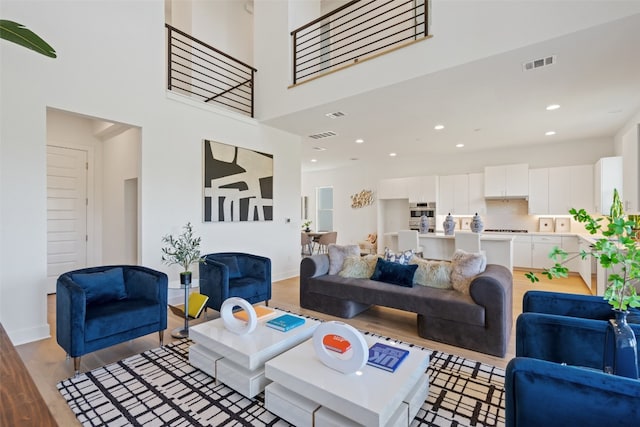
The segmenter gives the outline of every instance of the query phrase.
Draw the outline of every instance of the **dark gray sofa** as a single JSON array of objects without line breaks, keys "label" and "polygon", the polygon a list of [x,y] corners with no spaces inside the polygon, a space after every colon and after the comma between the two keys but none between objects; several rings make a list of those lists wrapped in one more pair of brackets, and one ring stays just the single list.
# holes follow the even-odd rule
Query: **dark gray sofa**
[{"label": "dark gray sofa", "polygon": [[484,272],[474,278],[470,286],[470,296],[451,289],[440,289],[417,285],[406,287],[365,279],[344,278],[338,275],[329,275],[329,256],[324,254],[303,258],[300,267],[300,307],[344,318],[351,318],[375,305],[385,306],[417,313],[417,325],[418,335],[424,338],[504,358],[509,341],[512,325],[512,273],[501,265],[488,264]]}]

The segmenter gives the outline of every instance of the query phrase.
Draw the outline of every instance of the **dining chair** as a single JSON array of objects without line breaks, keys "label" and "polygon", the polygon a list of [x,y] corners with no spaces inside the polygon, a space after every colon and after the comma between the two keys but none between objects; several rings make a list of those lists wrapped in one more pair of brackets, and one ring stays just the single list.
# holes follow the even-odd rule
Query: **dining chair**
[{"label": "dining chair", "polygon": [[337,232],[333,231],[334,232],[328,232],[324,234],[321,235],[318,240],[318,253],[327,253],[328,251],[328,245],[331,244],[335,244],[337,240]]},{"label": "dining chair", "polygon": [[424,250],[419,244],[419,234],[417,230],[398,230],[398,251],[401,252],[408,250],[413,250],[414,254],[422,258]]},{"label": "dining chair", "polygon": [[307,233],[303,232],[301,232],[301,254],[304,255],[311,255],[312,253],[312,248],[313,242],[311,238]]}]

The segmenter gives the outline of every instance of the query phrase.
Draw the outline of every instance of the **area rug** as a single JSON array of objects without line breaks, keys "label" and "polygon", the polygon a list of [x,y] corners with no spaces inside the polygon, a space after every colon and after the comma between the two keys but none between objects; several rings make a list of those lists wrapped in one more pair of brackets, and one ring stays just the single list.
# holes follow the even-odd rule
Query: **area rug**
[{"label": "area rug", "polygon": [[[246,398],[223,384],[216,384],[215,379],[188,364],[188,347],[193,343],[186,338],[163,347],[150,350],[115,363],[60,382],[57,387],[82,425],[87,426],[288,426],[291,425],[265,409],[263,392],[253,399]],[[428,373],[430,380],[429,395],[412,423],[411,427],[443,426],[504,426],[504,370],[440,351],[432,351]]]}]

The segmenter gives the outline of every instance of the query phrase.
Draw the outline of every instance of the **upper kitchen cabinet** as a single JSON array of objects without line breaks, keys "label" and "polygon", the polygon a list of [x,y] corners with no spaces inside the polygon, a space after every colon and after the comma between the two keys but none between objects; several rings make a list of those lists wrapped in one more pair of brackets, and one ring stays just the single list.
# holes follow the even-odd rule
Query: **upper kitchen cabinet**
[{"label": "upper kitchen cabinet", "polygon": [[596,213],[606,215],[610,214],[610,209],[613,199],[613,190],[617,188],[619,192],[623,193],[623,159],[620,155],[616,157],[610,157],[602,158],[595,164],[594,171],[594,208]]},{"label": "upper kitchen cabinet", "polygon": [[588,212],[592,212],[594,208],[593,188],[593,165],[578,165],[574,166],[534,169],[530,171],[529,213],[535,215],[568,215],[571,208],[583,208]]},{"label": "upper kitchen cabinet", "polygon": [[484,173],[472,173],[468,174],[469,184],[469,214],[473,214],[477,213],[480,215],[485,215],[487,210],[486,207],[486,202],[484,196]]},{"label": "upper kitchen cabinet", "polygon": [[512,165],[492,166],[485,166],[484,181],[484,192],[485,198],[527,198],[529,187],[529,171],[528,164],[516,164]]},{"label": "upper kitchen cabinet", "polygon": [[625,213],[640,214],[640,175],[639,171],[640,163],[640,124],[634,126],[626,133],[622,136],[623,164],[623,180],[622,197]]},{"label": "upper kitchen cabinet", "polygon": [[406,178],[407,182],[407,186],[408,198],[410,203],[417,203],[436,202],[438,193],[438,176],[423,176]]},{"label": "upper kitchen cabinet", "polygon": [[460,215],[469,213],[469,183],[467,174],[439,176],[439,198],[437,202],[437,209],[440,214],[446,214],[448,213]]},{"label": "upper kitchen cabinet", "polygon": [[408,188],[409,178],[392,178],[388,179],[384,179],[379,181],[378,188],[378,193],[377,195],[378,199],[408,199]]}]

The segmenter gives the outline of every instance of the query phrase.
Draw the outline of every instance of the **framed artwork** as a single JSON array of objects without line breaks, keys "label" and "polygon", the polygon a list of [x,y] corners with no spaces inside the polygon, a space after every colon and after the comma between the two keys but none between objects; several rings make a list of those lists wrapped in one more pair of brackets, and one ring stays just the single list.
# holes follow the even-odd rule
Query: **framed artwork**
[{"label": "framed artwork", "polygon": [[204,179],[203,188],[204,222],[273,221],[273,155],[204,139],[203,146],[203,171]]}]

